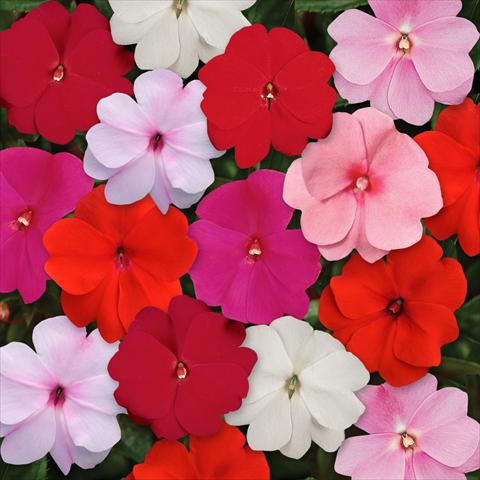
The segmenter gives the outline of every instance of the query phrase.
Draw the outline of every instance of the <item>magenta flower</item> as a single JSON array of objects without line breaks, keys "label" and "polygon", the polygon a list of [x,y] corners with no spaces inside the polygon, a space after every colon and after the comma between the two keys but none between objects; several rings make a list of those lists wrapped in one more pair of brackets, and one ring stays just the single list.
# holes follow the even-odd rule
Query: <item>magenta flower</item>
[{"label": "magenta flower", "polygon": [[341,95],[353,104],[369,100],[372,106],[394,118],[399,118],[416,125],[422,125],[431,118],[435,101],[447,104],[460,104],[471,90],[475,66],[468,54],[480,37],[474,23],[456,16],[462,8],[461,0],[368,0],[377,18],[356,9],[346,11],[337,17],[328,28],[328,32],[338,44],[332,51],[330,57],[336,66],[335,85]]},{"label": "magenta flower", "polygon": [[420,380],[405,387],[396,388],[386,384],[378,386],[367,386],[356,394],[367,408],[356,424],[360,428],[370,434],[348,438],[342,445],[336,457],[335,470],[340,474],[350,476],[355,480],[466,480],[464,473],[476,470],[480,467],[479,434],[480,430],[478,422],[467,416],[468,395],[458,388],[444,388],[437,391],[437,380],[433,375],[428,374]]},{"label": "magenta flower", "polygon": [[97,329],[87,336],[84,328],[75,327],[66,316],[59,316],[42,321],[33,329],[33,342],[37,353],[23,343],[13,342],[0,348],[0,436],[4,438],[0,449],[2,460],[12,464],[27,464],[41,458],[49,452],[63,473],[67,475],[74,462],[82,468],[92,468],[105,459],[113,445],[120,440],[121,434],[116,415],[123,412],[114,399],[113,393],[118,384],[108,376],[107,364],[118,349],[118,343],[110,344],[103,340]]},{"label": "magenta flower", "polygon": [[82,162],[76,157],[68,153],[59,153],[55,155],[35,148],[18,147],[6,149],[0,152],[0,258],[0,292],[8,292],[18,289],[25,303],[30,303],[38,299],[45,290],[48,276],[44,270],[44,265],[48,255],[42,243],[43,234],[53,223],[72,211],[81,197],[92,189],[93,183],[83,171]]},{"label": "magenta flower", "polygon": [[206,196],[198,206],[196,212],[200,219],[191,226],[190,235],[198,245],[199,249],[197,258],[190,272],[195,288],[197,298],[212,306],[221,305],[224,316],[247,323],[267,324],[285,313],[302,319],[308,310],[309,300],[305,290],[315,282],[321,269],[319,252],[315,246],[306,241],[300,230],[286,230],[294,211],[281,199],[285,174],[270,170],[260,170],[251,174],[247,180],[235,181],[217,188]]},{"label": "magenta flower", "polygon": [[284,200],[293,207],[302,210],[301,227],[306,239],[318,245],[322,255],[329,260],[337,260],[345,257],[355,248],[367,262],[374,262],[393,249],[407,248],[419,241],[423,232],[420,219],[434,215],[443,206],[438,179],[428,167],[428,160],[423,151],[410,137],[397,131],[391,118],[373,108],[358,109],[353,115],[342,113],[334,113],[332,131],[327,138],[308,145],[300,158],[291,165],[287,173],[284,190]]}]

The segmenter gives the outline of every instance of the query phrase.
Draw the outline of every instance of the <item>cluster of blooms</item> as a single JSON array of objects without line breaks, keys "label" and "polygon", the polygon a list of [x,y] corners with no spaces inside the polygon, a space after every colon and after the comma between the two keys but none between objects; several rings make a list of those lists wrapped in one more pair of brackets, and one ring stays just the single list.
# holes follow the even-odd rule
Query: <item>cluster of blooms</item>
[{"label": "cluster of blooms", "polygon": [[[7,109],[9,122],[23,133],[36,133],[57,144],[69,143],[78,131],[87,132],[85,158],[26,147],[7,148],[0,153],[0,293],[17,290],[26,304],[40,299],[50,278],[59,285],[64,316],[43,320],[33,328],[33,349],[15,341],[0,348],[0,457],[10,464],[28,464],[49,453],[66,476],[73,464],[89,469],[103,461],[122,435],[116,416],[124,412],[137,424],[148,425],[159,440],[127,479],[268,479],[270,474],[264,451],[278,450],[292,459],[303,457],[313,442],[328,452],[338,451],[335,470],[356,480],[460,479],[480,466],[479,423],[467,416],[467,394],[456,388],[440,388],[428,369],[441,363],[441,347],[456,340],[460,333],[454,313],[464,303],[468,287],[460,262],[443,256],[438,241],[456,234],[466,255],[480,254],[480,107],[467,97],[475,71],[468,53],[479,38],[474,24],[456,16],[462,7],[460,0],[368,0],[376,18],[356,9],[341,13],[327,29],[337,44],[329,56],[310,50],[302,38],[289,29],[251,25],[241,12],[256,0],[109,0],[114,13],[109,23],[92,5],[80,4],[71,14],[55,0],[48,0],[0,34],[2,71],[0,98]],[[254,167],[274,148],[285,155],[297,155],[286,173],[262,168],[204,194],[216,179],[210,162],[232,148],[239,168]],[[341,272],[324,288],[319,303],[318,320],[333,333],[317,330],[304,320],[310,305],[309,291],[321,273],[321,256],[330,261],[348,258]],[[419,125],[431,119],[435,101],[455,105],[442,110],[434,129],[412,138],[396,130],[395,118]],[[372,107],[332,114],[337,93],[328,83],[332,76],[339,93],[352,103],[370,100]],[[181,276],[190,274],[196,298],[182,294]],[[133,85],[125,77],[135,60],[140,69],[154,69],[138,76]],[[345,430],[354,425],[369,434],[346,438]],[[370,372],[378,372],[387,383],[369,386]],[[198,203],[194,222],[180,211]],[[301,211],[299,229],[290,226],[296,208]],[[197,80],[184,83],[202,60]],[[84,328],[93,322],[99,327],[87,336]],[[118,45],[136,44],[135,55]],[[236,426],[248,425],[246,438]],[[188,435],[188,448],[178,440]],[[93,179],[107,182],[93,188]]]}]

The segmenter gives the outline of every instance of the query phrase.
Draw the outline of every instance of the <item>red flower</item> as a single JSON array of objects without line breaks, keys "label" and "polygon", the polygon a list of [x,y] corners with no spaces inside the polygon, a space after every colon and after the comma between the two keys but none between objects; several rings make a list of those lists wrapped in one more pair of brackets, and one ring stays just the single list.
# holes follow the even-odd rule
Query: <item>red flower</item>
[{"label": "red flower", "polygon": [[406,249],[393,251],[384,259],[369,265],[356,253],[346,264],[341,275],[333,278],[322,294],[319,309],[320,321],[354,354],[363,362],[370,372],[378,371],[387,382],[394,386],[404,386],[424,376],[429,367],[439,365],[441,357],[440,347],[458,338],[458,326],[453,312],[461,306],[466,294],[466,280],[460,263],[452,258],[442,258],[443,251],[431,237],[424,236],[418,244]]},{"label": "red flower", "polygon": [[128,409],[134,420],[140,423],[150,423],[155,434],[159,437],[174,439],[190,434],[202,436],[215,434],[222,426],[222,414],[237,410],[248,391],[248,376],[256,360],[255,351],[240,346],[245,337],[245,329],[242,324],[228,320],[220,314],[211,312],[204,303],[186,296],[178,296],[171,301],[167,314],[155,308],[147,308],[139,313],[109,365],[109,374],[120,383],[114,395],[118,403]]},{"label": "red flower", "polygon": [[133,67],[133,54],[113,42],[107,19],[92,6],[82,3],[71,14],[59,3],[51,0],[44,3],[0,34],[0,61],[2,73],[0,95],[8,104],[8,121],[23,133],[38,133],[54,143],[68,143],[74,136],[76,130],[85,131],[97,122],[96,105],[100,99],[118,91],[130,94],[133,90],[130,82],[122,76]]},{"label": "red flower", "polygon": [[64,312],[76,326],[84,326],[96,319],[101,334],[107,341],[112,342],[122,337],[138,312],[147,305],[166,309],[173,297],[181,293],[180,276],[186,273],[192,264],[197,250],[195,243],[187,235],[188,225],[186,217],[178,210],[172,206],[164,216],[149,197],[128,206],[118,206],[107,203],[104,196],[104,186],[99,186],[80,200],[73,218],[69,218],[58,221],[44,235],[44,244],[50,256],[44,269],[63,289],[61,300]]},{"label": "red flower", "polygon": [[292,31],[285,28],[274,28],[268,33],[263,25],[257,24],[242,29],[233,35],[224,54],[215,57],[199,71],[199,78],[207,87],[201,107],[208,120],[208,130],[210,138],[217,149],[235,148],[235,160],[242,169],[257,164],[268,154],[271,142],[275,149],[287,155],[300,154],[306,145],[308,138],[323,138],[329,133],[332,123],[332,110],[336,97],[335,90],[327,84],[334,71],[334,65],[327,56],[319,52],[310,51],[302,38]]},{"label": "red flower", "polygon": [[136,465],[126,480],[172,480],[177,479],[200,480],[244,480],[248,479],[257,480],[269,480],[269,467],[263,451],[252,451],[249,446],[245,444],[245,437],[238,428],[223,424],[222,428],[215,436],[207,437],[200,437],[190,436],[189,441],[189,451],[182,443],[175,441],[163,440],[156,442],[146,456],[143,464]]},{"label": "red flower", "polygon": [[461,248],[470,256],[480,253],[480,106],[475,104],[468,97],[461,105],[448,107],[441,112],[435,127],[435,131],[422,133],[414,138],[429,157],[429,166],[436,174],[440,182],[444,203],[444,207],[438,214],[425,220],[425,224],[436,238],[443,240],[457,233]]}]

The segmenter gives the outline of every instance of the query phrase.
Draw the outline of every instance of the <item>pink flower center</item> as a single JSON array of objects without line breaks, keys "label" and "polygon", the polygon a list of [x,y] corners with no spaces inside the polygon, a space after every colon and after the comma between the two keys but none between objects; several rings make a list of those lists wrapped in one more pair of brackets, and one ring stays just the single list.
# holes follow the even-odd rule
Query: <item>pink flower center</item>
[{"label": "pink flower center", "polygon": [[354,185],[353,190],[355,193],[362,192],[367,190],[369,186],[369,181],[368,176],[364,175],[357,178]]},{"label": "pink flower center", "polygon": [[116,251],[115,260],[117,269],[121,269],[120,270],[128,268],[130,265],[130,259],[129,259],[123,246],[119,246]]},{"label": "pink flower center", "polygon": [[267,107],[269,111],[271,105],[271,101],[275,100],[279,93],[278,89],[276,87],[272,82],[268,82],[264,87],[261,96],[267,103]]},{"label": "pink flower center", "polygon": [[398,49],[402,51],[403,51],[404,54],[408,52],[411,47],[411,43],[409,39],[408,34],[403,33],[399,41],[398,45]]},{"label": "pink flower center", "polygon": [[162,148],[164,143],[163,140],[162,135],[161,133],[157,133],[156,135],[151,138],[150,143],[151,147],[154,151],[158,150]]},{"label": "pink flower center", "polygon": [[402,313],[403,309],[404,300],[400,297],[399,298],[392,301],[391,301],[387,307],[387,314],[395,318],[399,316]]},{"label": "pink flower center", "polygon": [[415,445],[415,441],[414,437],[410,436],[407,432],[403,432],[401,435],[401,441],[402,445],[405,449],[409,449],[409,448],[413,449]]},{"label": "pink flower center", "polygon": [[33,211],[29,209],[26,210],[20,213],[16,220],[15,220],[11,223],[11,227],[16,230],[23,230],[30,226],[32,221],[33,213]]},{"label": "pink flower center", "polygon": [[56,388],[51,391],[50,396],[50,400],[54,405],[55,406],[62,406],[65,400],[64,387],[60,385],[59,384]]},{"label": "pink flower center", "polygon": [[187,369],[185,365],[182,361],[179,361],[176,368],[176,374],[178,379],[181,380],[185,379],[186,378],[188,373]]},{"label": "pink flower center", "polygon": [[65,73],[65,69],[63,65],[61,64],[59,64],[53,72],[52,77],[54,81],[59,82],[63,79]]},{"label": "pink flower center", "polygon": [[255,262],[262,254],[262,247],[260,242],[258,239],[254,238],[251,242],[248,248],[247,262],[251,263]]}]

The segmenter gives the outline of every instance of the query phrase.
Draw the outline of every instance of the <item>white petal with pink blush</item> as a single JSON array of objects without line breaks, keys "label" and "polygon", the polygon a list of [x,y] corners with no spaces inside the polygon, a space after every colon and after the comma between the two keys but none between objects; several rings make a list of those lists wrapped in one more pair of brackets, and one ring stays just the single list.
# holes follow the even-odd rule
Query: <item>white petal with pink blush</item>
[{"label": "white petal with pink blush", "polygon": [[134,86],[136,101],[127,95],[116,93],[101,100],[96,108],[101,123],[92,127],[87,134],[88,147],[84,159],[84,167],[87,174],[99,180],[107,180],[105,195],[109,203],[122,205],[134,203],[149,194],[164,214],[172,203],[180,208],[188,208],[199,200],[214,180],[214,173],[210,160],[225,153],[215,149],[208,138],[207,121],[200,107],[205,87],[197,79],[184,86],[181,78],[171,71],[159,69],[139,75]]},{"label": "white petal with pink blush", "polygon": [[33,341],[36,352],[25,344],[14,342],[0,348],[0,435],[3,439],[0,451],[3,462],[18,465],[30,463],[41,458],[49,452],[65,476],[74,462],[82,468],[92,468],[103,460],[122,435],[116,416],[124,411],[115,401],[113,393],[117,385],[108,375],[107,367],[110,359],[118,349],[118,343],[110,344],[99,337],[97,329],[87,336],[85,328],[77,328],[64,315],[41,321],[33,330]]}]

